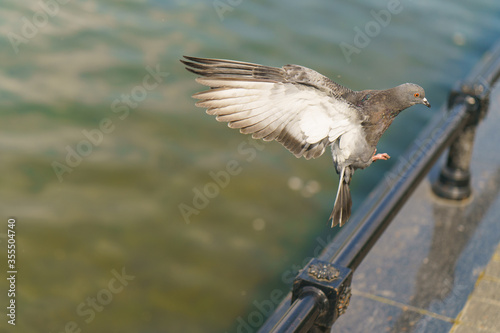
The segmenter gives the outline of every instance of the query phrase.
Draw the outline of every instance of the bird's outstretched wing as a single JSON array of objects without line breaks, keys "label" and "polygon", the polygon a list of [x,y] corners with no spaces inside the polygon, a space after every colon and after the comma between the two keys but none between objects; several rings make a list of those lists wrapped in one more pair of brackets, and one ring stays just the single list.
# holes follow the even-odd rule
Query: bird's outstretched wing
[{"label": "bird's outstretched wing", "polygon": [[216,115],[218,121],[228,122],[229,127],[238,129],[245,134],[252,134],[252,138],[260,138],[267,141],[275,140],[281,143],[297,157],[303,156],[307,159],[319,157],[327,146],[346,132],[352,130],[359,130],[360,126],[359,112],[341,96],[351,90],[333,82],[324,76],[308,68],[296,65],[288,65],[278,68],[237,61],[189,57],[185,56],[185,60],[181,60],[189,71],[202,76],[196,79],[199,83],[209,86],[210,90],[198,93],[192,96],[201,100],[196,105],[207,109],[207,114]]}]

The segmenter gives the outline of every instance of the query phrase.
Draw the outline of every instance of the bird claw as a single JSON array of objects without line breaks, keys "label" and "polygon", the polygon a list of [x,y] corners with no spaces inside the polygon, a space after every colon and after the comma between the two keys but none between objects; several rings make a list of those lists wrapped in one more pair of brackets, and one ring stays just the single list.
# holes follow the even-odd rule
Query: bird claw
[{"label": "bird claw", "polygon": [[374,155],[372,157],[372,162],[374,162],[378,160],[387,160],[391,157],[386,153],[376,154],[377,150],[375,149]]}]

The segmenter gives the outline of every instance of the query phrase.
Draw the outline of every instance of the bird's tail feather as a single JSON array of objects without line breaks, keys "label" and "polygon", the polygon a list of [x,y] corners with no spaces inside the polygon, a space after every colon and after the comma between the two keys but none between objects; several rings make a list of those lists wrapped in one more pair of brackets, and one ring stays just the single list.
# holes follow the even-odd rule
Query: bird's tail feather
[{"label": "bird's tail feather", "polygon": [[349,186],[351,175],[346,175],[346,167],[344,167],[341,172],[338,191],[333,210],[329,218],[332,220],[332,228],[338,224],[341,226],[346,223],[349,218],[351,214],[351,209],[352,203],[350,191]]}]

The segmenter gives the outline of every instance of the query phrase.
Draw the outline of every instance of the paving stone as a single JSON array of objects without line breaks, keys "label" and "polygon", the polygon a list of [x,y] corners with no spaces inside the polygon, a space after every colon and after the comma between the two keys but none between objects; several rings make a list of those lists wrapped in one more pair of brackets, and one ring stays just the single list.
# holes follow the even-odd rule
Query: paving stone
[{"label": "paving stone", "polygon": [[490,330],[494,332],[499,332],[498,330],[500,327],[500,303],[496,304],[492,302],[487,302],[483,300],[478,300],[473,295],[467,303],[460,317],[460,321],[464,322],[475,327],[485,330]]}]

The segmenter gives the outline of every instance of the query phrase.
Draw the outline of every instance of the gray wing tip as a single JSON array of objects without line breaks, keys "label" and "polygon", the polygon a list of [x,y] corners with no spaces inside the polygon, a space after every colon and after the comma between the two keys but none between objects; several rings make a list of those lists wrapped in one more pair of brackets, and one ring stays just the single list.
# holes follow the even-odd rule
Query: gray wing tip
[{"label": "gray wing tip", "polygon": [[193,73],[201,76],[205,76],[207,75],[206,71],[207,71],[209,65],[214,59],[195,57],[183,55],[184,59],[180,59],[179,61],[186,66],[185,69]]},{"label": "gray wing tip", "polygon": [[[199,57],[189,56],[183,55],[183,58],[184,58],[191,62],[205,63],[206,64],[212,63],[217,61],[221,61],[219,59],[209,58]],[[179,60],[184,63],[185,61],[184,59]]]},{"label": "gray wing tip", "polygon": [[[183,55],[183,57],[189,61],[207,65],[211,65],[218,64],[216,65],[227,64],[239,65],[254,66],[262,66],[254,63],[239,61],[226,59],[214,58],[196,57]],[[182,62],[185,60],[183,59],[179,60]]]},{"label": "gray wing tip", "polygon": [[198,75],[208,77],[232,77],[236,78],[241,77],[247,77],[251,76],[253,68],[260,65],[258,65],[230,60],[198,57],[188,56],[184,55],[180,62],[184,64],[186,69],[191,72]]},{"label": "gray wing tip", "polygon": [[187,70],[195,74],[202,76],[209,77],[228,78],[236,80],[245,79],[260,80],[278,82],[282,82],[284,79],[284,71],[280,68],[270,67],[252,63],[231,60],[206,58],[187,56],[183,55],[184,59],[180,59],[180,62],[185,65]]},{"label": "gray wing tip", "polygon": [[179,61],[186,66],[185,69],[193,73],[198,75],[205,76],[204,70],[207,68],[200,63],[194,62],[196,58],[185,56],[183,56],[187,59],[191,61],[183,60],[185,59],[180,59]]}]

